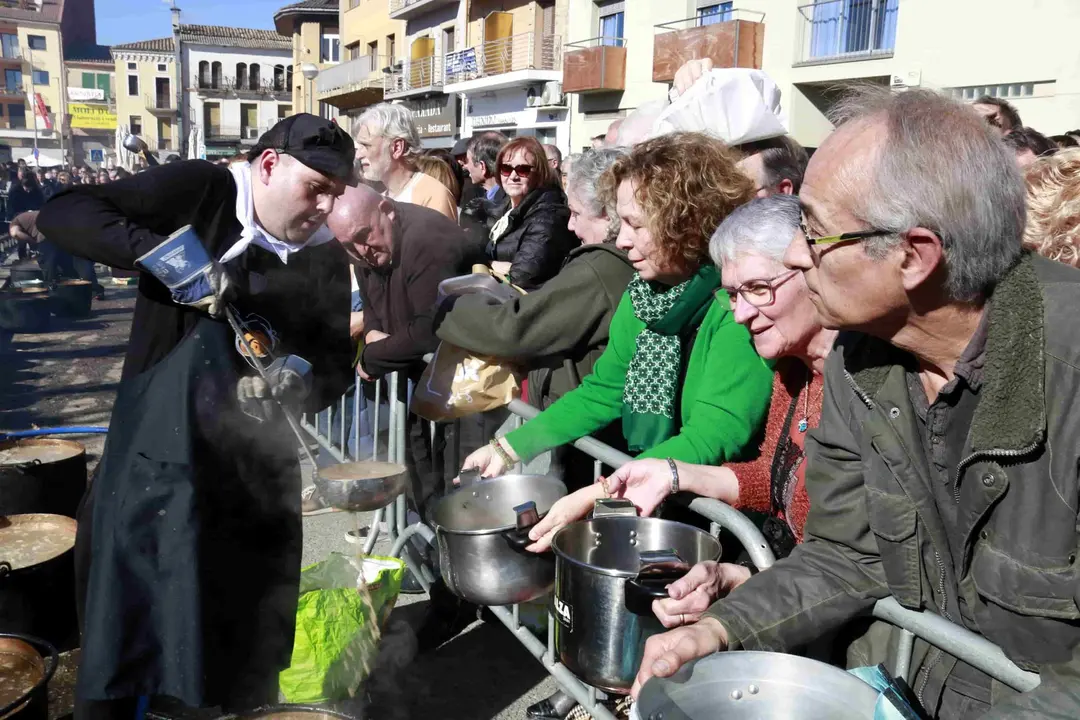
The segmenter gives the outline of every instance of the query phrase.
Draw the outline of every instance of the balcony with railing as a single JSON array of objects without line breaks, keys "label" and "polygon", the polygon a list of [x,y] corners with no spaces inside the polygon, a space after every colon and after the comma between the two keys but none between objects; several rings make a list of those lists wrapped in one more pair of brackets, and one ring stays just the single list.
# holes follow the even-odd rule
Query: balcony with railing
[{"label": "balcony with railing", "polygon": [[460,0],[389,0],[389,18],[397,20],[408,20],[431,11],[440,7],[450,5],[456,5]]},{"label": "balcony with railing", "polygon": [[178,112],[176,106],[175,99],[170,95],[154,93],[144,96],[145,107],[153,113],[163,115],[172,115]]},{"label": "balcony with railing", "polygon": [[384,81],[383,68],[389,64],[388,57],[375,55],[366,55],[322,70],[316,79],[316,94],[318,99],[342,110],[346,110],[365,106],[380,102],[383,98]]},{"label": "balcony with railing", "polygon": [[678,68],[690,60],[710,58],[716,68],[761,68],[764,38],[764,14],[752,11],[725,9],[655,26],[653,70],[653,82],[672,82]]},{"label": "balcony with railing", "polygon": [[626,44],[624,38],[608,37],[599,37],[567,44],[562,60],[563,69],[562,82],[563,93],[581,93],[625,90],[626,54]]},{"label": "balcony with railing", "polygon": [[796,39],[797,47],[796,65],[808,65],[892,57],[895,47],[899,0],[826,0],[798,7]]},{"label": "balcony with railing", "polygon": [[25,97],[25,90],[19,85],[14,85],[0,84],[0,96],[3,96],[7,98],[18,97]]},{"label": "balcony with railing", "polygon": [[254,145],[262,134],[269,130],[270,126],[266,125],[259,126],[253,125],[220,125],[204,125],[204,141],[215,143],[238,143],[246,145]]},{"label": "balcony with railing", "polygon": [[444,56],[432,56],[424,58],[405,60],[394,66],[393,72],[384,76],[384,96],[388,99],[441,91],[444,85],[445,73],[445,67]]},{"label": "balcony with railing", "polygon": [[561,67],[562,47],[559,36],[538,34],[530,32],[495,40],[445,56],[445,92],[466,92],[479,89],[492,90],[537,82],[558,81],[562,79]]},{"label": "balcony with railing", "polygon": [[230,76],[215,79],[201,78],[193,89],[199,97],[229,97],[252,98],[285,94],[291,91],[284,80],[264,81],[253,81],[249,78],[238,79]]},{"label": "balcony with railing", "polygon": [[0,60],[19,61],[22,59],[23,55],[21,47],[17,45],[5,45],[0,52]]}]

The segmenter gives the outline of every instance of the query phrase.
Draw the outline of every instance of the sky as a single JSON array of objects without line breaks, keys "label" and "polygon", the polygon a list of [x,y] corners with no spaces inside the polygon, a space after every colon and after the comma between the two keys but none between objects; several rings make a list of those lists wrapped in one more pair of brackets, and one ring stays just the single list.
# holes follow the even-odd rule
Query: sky
[{"label": "sky", "polygon": [[[171,30],[170,0],[95,0],[97,37],[100,44],[113,45],[170,36]],[[273,14],[281,7],[289,4],[294,0],[176,0],[177,6],[181,8],[181,20],[186,24],[206,24],[267,29],[273,29]]]}]

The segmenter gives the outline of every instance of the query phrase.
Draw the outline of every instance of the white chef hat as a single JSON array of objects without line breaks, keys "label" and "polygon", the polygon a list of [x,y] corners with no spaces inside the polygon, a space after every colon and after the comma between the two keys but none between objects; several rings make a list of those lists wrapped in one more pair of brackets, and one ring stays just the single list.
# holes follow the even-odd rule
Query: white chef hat
[{"label": "white chef hat", "polygon": [[681,131],[705,132],[720,138],[731,146],[781,136],[787,134],[787,117],[780,104],[781,91],[769,76],[761,70],[741,68],[714,69],[706,73],[666,108],[654,122],[650,137]]}]

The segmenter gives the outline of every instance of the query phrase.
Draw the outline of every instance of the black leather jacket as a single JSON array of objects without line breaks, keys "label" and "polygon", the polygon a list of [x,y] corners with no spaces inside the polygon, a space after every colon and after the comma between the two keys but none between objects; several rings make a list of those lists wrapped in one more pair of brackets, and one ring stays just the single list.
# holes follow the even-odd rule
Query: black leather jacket
[{"label": "black leather jacket", "polygon": [[567,228],[570,214],[565,195],[560,188],[550,187],[533,190],[517,208],[510,210],[509,226],[496,241],[487,243],[488,260],[512,262],[510,281],[526,290],[537,287],[558,273],[570,251],[580,244],[578,238]]}]

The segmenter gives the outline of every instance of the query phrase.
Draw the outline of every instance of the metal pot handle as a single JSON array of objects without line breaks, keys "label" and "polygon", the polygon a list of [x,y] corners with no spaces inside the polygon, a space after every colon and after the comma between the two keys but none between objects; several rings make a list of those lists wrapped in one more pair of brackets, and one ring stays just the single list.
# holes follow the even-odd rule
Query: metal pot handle
[{"label": "metal pot handle", "polygon": [[[463,488],[481,481],[481,471],[477,468],[461,469],[458,477],[459,481],[458,488]],[[457,488],[451,488],[452,490]]]},{"label": "metal pot handle", "polygon": [[652,601],[668,597],[667,586],[685,576],[690,571],[690,565],[683,560],[674,549],[643,551],[639,555],[640,569],[638,576],[625,580],[624,588],[625,606],[631,612],[640,616],[652,616]]},{"label": "metal pot handle", "polygon": [[540,520],[535,501],[528,501],[514,507],[517,518],[516,528],[502,533],[507,542],[516,549],[521,550],[533,542],[529,536],[529,532]]},{"label": "metal pot handle", "polygon": [[630,500],[621,498],[600,498],[595,501],[593,512],[593,518],[597,518],[615,516],[624,516],[637,517],[637,508]]}]

